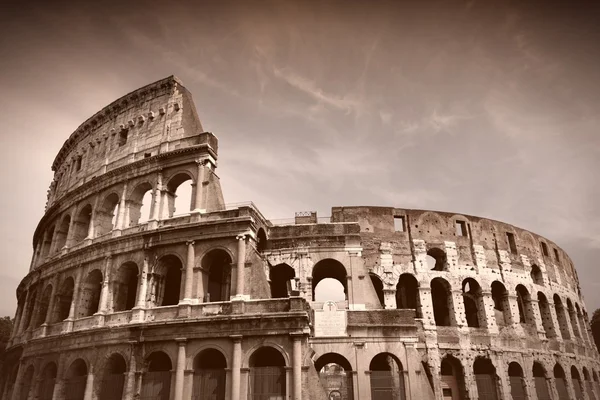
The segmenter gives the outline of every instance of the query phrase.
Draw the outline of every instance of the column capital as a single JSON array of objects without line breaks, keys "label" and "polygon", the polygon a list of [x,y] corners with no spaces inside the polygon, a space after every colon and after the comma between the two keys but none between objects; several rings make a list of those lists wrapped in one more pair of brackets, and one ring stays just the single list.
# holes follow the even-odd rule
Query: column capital
[{"label": "column capital", "polygon": [[243,337],[243,335],[230,335],[229,337],[231,338],[234,343],[239,342],[241,342]]},{"label": "column capital", "polygon": [[245,240],[248,235],[247,233],[243,233],[245,234],[240,234],[236,236],[236,239],[239,240]]},{"label": "column capital", "polygon": [[199,158],[195,160],[196,164],[200,166],[206,165],[208,163],[208,159],[204,158]]},{"label": "column capital", "polygon": [[195,241],[193,240],[189,240],[185,242],[187,246],[192,245],[196,244],[195,243]]},{"label": "column capital", "polygon": [[297,332],[290,332],[289,334],[293,339],[295,341],[303,339],[307,334],[301,331]]},{"label": "column capital", "polygon": [[187,338],[183,338],[179,337],[181,338],[176,338],[174,339],[177,343],[179,346],[184,346],[186,344],[187,340]]}]

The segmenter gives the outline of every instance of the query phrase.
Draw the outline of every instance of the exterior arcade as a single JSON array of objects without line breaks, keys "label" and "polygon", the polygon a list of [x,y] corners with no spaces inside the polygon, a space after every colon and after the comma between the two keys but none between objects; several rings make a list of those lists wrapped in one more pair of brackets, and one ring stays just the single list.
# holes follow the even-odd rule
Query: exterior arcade
[{"label": "exterior arcade", "polygon": [[[218,137],[202,129],[191,95],[173,75],[125,95],[89,118],[67,139],[55,159],[46,210],[34,234],[31,267],[17,289],[16,323],[0,370],[0,400],[134,400],[309,400],[532,399],[600,399],[600,358],[591,337],[588,314],[580,292],[577,274],[569,256],[557,244],[532,232],[494,220],[452,213],[385,207],[334,207],[326,221],[311,212],[298,212],[293,220],[267,220],[253,203],[225,204],[217,172]],[[185,184],[192,188],[188,199],[181,193]]]}]

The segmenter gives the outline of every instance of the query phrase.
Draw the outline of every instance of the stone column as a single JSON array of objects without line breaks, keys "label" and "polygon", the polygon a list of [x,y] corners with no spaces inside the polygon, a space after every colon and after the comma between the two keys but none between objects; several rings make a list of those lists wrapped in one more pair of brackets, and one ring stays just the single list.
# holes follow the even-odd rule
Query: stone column
[{"label": "stone column", "polygon": [[42,240],[40,240],[34,250],[30,267],[29,271],[32,271],[36,266],[38,262],[39,255],[40,255],[43,242],[43,237]]},{"label": "stone column", "polygon": [[25,370],[24,364],[22,359],[20,360],[19,361],[19,366],[16,379],[14,383],[11,399],[7,399],[10,400],[20,400],[21,389],[23,377]]},{"label": "stone column", "polygon": [[530,298],[530,305],[534,320],[535,325],[538,335],[540,339],[546,339],[546,334],[545,330],[543,326],[542,317],[540,312],[539,303],[537,299]]},{"label": "stone column", "polygon": [[498,333],[498,327],[496,322],[495,313],[494,303],[491,291],[483,291],[482,296],[483,304],[485,309],[486,325],[485,325],[490,333]]},{"label": "stone column", "polygon": [[194,209],[192,212],[199,213],[207,211],[202,207],[203,199],[203,182],[205,178],[206,160],[196,160],[197,166],[197,177],[195,185],[195,197],[194,195],[195,200]]},{"label": "stone column", "polygon": [[383,291],[384,295],[384,299],[385,309],[395,309],[397,308],[396,299],[396,289],[394,288],[384,288]]},{"label": "stone column", "polygon": [[56,299],[56,294],[58,283],[58,278],[56,275],[52,282],[52,288],[48,307],[44,321],[42,325],[43,329],[42,335],[46,337],[47,331],[47,326],[51,323],[51,319],[54,312],[55,303]]},{"label": "stone column", "polygon": [[467,327],[468,325],[466,319],[462,290],[452,290],[451,294],[452,298],[452,307],[449,307],[450,320],[452,324],[454,318],[455,326],[462,327]]},{"label": "stone column", "polygon": [[100,298],[99,313],[106,314],[108,310],[108,300],[109,282],[109,278],[111,270],[112,262],[112,256],[108,255],[105,259],[106,260],[103,278],[101,293]]},{"label": "stone column", "polygon": [[424,328],[428,328],[435,327],[436,324],[433,309],[433,304],[431,295],[431,291],[429,282],[420,282],[418,290],[419,300],[421,307]]},{"label": "stone column", "polygon": [[76,216],[74,216],[70,219],[69,223],[68,230],[66,234],[65,243],[62,249],[58,250],[63,250],[67,249],[72,246],[73,229],[74,223]]},{"label": "stone column", "polygon": [[84,395],[84,399],[82,400],[93,400],[94,388],[94,382],[93,365],[90,365],[90,368],[87,377],[86,381],[86,385]]},{"label": "stone column", "polygon": [[302,338],[303,338],[302,334],[292,334],[293,344],[293,386],[293,393],[292,400],[302,400]]},{"label": "stone column", "polygon": [[158,225],[158,222],[161,218],[160,212],[161,208],[161,202],[162,196],[161,197],[162,184],[162,174],[159,170],[157,177],[157,183],[155,188],[153,192],[152,201],[151,212],[151,216],[148,222],[148,229],[156,229]]},{"label": "stone column", "polygon": [[187,249],[187,255],[185,271],[184,301],[182,301],[188,304],[192,302],[193,278],[194,274],[195,254],[194,241],[186,241]]},{"label": "stone column", "polygon": [[235,335],[231,337],[233,341],[233,354],[232,358],[231,379],[231,400],[240,400],[240,387],[241,381],[240,377],[241,371],[241,366],[242,350],[241,346],[242,336],[240,335]]},{"label": "stone column", "polygon": [[551,316],[552,322],[552,324],[554,328],[555,335],[554,339],[558,341],[562,341],[563,340],[562,336],[562,332],[560,328],[560,325],[558,321],[558,316],[556,312],[555,304],[549,300],[548,301],[548,308]]},{"label": "stone column", "polygon": [[23,310],[22,315],[20,319],[18,328],[15,332],[15,336],[23,332],[25,328],[25,322],[27,321],[29,312],[28,311],[29,308],[28,305],[31,300],[30,297],[30,290],[27,290],[25,300],[23,304]]},{"label": "stone column", "polygon": [[77,273],[74,285],[73,295],[72,300],[70,306],[69,313],[68,317],[66,321],[67,323],[65,328],[66,332],[71,332],[73,328],[73,321],[75,318],[75,314],[77,305],[79,298],[80,287],[81,273],[81,268]]},{"label": "stone column", "polygon": [[17,310],[15,316],[13,327],[10,337],[10,342],[13,342],[12,341],[17,334],[24,310],[24,303],[23,301],[20,305],[18,301],[18,305]]},{"label": "stone column", "polygon": [[135,342],[130,342],[131,351],[130,355],[129,370],[126,374],[126,379],[123,393],[122,400],[133,400],[135,396],[136,386],[136,367],[135,346]]},{"label": "stone column", "polygon": [[136,305],[132,311],[132,322],[136,322],[143,321],[145,316],[146,300],[147,295],[148,279],[147,279],[149,268],[148,256],[145,254],[141,273],[139,275],[138,290],[136,302]]},{"label": "stone column", "polygon": [[94,226],[96,215],[96,209],[94,208],[91,213],[90,218],[90,222],[88,227],[87,238],[86,236],[85,240],[92,240],[94,237],[95,233]]},{"label": "stone column", "polygon": [[246,234],[236,236],[237,241],[238,239],[237,254],[237,269],[236,292],[236,296],[233,298],[236,300],[244,300],[245,267],[246,249]]},{"label": "stone column", "polygon": [[55,228],[53,234],[52,232],[51,241],[50,250],[48,254],[50,256],[57,252],[57,251],[61,249],[57,249],[56,246],[57,246],[56,237],[57,234],[60,230],[62,220],[58,220],[56,223]]},{"label": "stone column", "polygon": [[127,182],[124,182],[123,188],[119,204],[118,211],[117,219],[113,231],[120,231],[126,227],[125,218],[126,204]]},{"label": "stone column", "polygon": [[184,378],[186,355],[186,339],[180,338],[176,340],[178,344],[178,351],[176,368],[175,377],[174,400],[183,400]]}]

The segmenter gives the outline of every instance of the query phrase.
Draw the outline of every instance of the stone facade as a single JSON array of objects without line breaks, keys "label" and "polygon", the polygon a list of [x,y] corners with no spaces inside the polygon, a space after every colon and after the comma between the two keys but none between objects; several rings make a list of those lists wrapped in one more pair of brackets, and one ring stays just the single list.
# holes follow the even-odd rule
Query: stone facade
[{"label": "stone facade", "polygon": [[[136,90],[111,104],[82,124],[63,145],[52,166],[56,174],[49,190],[47,209],[34,234],[31,270],[18,287],[15,326],[1,369],[0,394],[2,400],[51,399],[174,399],[289,400],[330,399],[600,399],[600,360],[591,337],[587,310],[582,300],[577,275],[569,256],[550,240],[512,225],[468,215],[384,207],[333,207],[331,218],[324,222],[313,213],[300,213],[291,221],[268,221],[252,203],[225,205],[217,175],[218,139],[202,129],[191,96],[176,77],[170,77]],[[314,293],[323,280],[337,280],[342,298],[327,302]],[[175,210],[178,188],[187,181],[193,184],[188,210]]]}]

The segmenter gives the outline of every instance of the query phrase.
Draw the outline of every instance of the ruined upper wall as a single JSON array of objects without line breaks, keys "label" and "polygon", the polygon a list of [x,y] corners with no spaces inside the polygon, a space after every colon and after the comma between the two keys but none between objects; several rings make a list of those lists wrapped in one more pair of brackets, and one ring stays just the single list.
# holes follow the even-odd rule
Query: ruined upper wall
[{"label": "ruined upper wall", "polygon": [[208,144],[216,158],[218,142],[214,135],[199,135],[204,132],[191,95],[176,77],[171,76],[136,90],[116,100],[80,125],[64,144],[52,164],[55,174],[49,190],[47,207],[51,206],[55,201],[71,190],[90,180],[118,167],[175,149],[203,144]]},{"label": "ruined upper wall", "polygon": [[[461,265],[477,267],[478,257],[486,259],[486,268],[499,269],[502,263],[510,262],[512,270],[526,270],[530,264],[543,264],[546,268],[548,279],[552,282],[566,286],[577,292],[579,288],[579,282],[569,255],[553,242],[537,234],[503,222],[469,215],[423,210],[404,209],[388,207],[333,207],[331,222],[354,222],[359,224],[364,256],[376,258],[379,251],[379,244],[383,241],[392,243],[394,263],[406,263],[411,261],[413,254],[412,243],[416,240],[424,241],[428,250],[435,247],[444,248],[444,242],[455,242],[458,255],[458,261]],[[510,234],[514,240],[514,248],[510,243]],[[477,249],[481,249],[483,254],[476,255]]]}]

